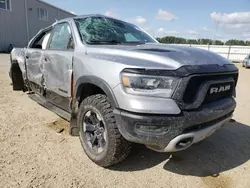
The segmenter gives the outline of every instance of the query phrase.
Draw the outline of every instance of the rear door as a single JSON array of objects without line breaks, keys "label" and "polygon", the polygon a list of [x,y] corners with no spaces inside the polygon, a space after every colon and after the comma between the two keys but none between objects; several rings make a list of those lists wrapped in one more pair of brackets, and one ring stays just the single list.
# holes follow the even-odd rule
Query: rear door
[{"label": "rear door", "polygon": [[58,23],[58,24],[54,26],[50,40],[48,44],[46,52],[44,54],[44,82],[46,90],[46,96],[47,100],[64,109],[70,112],[71,90],[72,68],[74,48],[74,43],[72,35],[72,31],[68,22]]},{"label": "rear door", "polygon": [[33,90],[37,90],[40,94],[40,88],[43,88],[43,66],[44,60],[43,56],[47,43],[47,41],[50,35],[50,30],[46,30],[38,33],[38,34],[29,45],[26,51],[26,61],[27,77]]}]

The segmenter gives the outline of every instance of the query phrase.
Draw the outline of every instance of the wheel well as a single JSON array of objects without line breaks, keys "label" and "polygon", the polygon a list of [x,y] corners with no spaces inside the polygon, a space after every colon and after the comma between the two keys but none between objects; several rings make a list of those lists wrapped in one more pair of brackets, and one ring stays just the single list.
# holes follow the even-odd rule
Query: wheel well
[{"label": "wheel well", "polygon": [[87,83],[83,84],[80,87],[80,98],[79,105],[86,97],[97,94],[102,94],[106,95],[106,93],[99,87],[93,84]]},{"label": "wheel well", "polygon": [[15,74],[16,78],[15,82],[16,81],[18,81],[18,83],[23,85],[24,84],[23,75],[22,77],[22,72],[17,62],[15,61],[13,61],[11,66],[11,70],[12,80],[13,82],[13,74]]},{"label": "wheel well", "polygon": [[79,104],[80,103],[86,98],[86,97],[97,94],[102,94],[106,95],[113,107],[118,108],[119,108],[119,106],[117,102],[114,94],[110,86],[103,80],[95,76],[83,76],[79,78],[78,78],[76,82],[75,87],[73,92],[75,97]]},{"label": "wheel well", "polygon": [[12,68],[11,70],[14,72],[19,72],[20,73],[21,72],[22,73],[20,68],[18,64],[18,63],[13,61],[12,65],[11,69]]},{"label": "wheel well", "polygon": [[13,61],[11,67],[10,75],[11,77],[13,88],[13,90],[17,91],[21,90],[26,91],[26,89],[23,78],[22,72],[17,62],[15,61]]}]

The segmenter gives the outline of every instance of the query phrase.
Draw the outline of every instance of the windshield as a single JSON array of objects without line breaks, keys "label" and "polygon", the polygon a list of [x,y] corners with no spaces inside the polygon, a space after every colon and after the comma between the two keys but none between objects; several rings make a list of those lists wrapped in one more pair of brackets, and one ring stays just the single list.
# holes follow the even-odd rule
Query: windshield
[{"label": "windshield", "polygon": [[140,43],[144,44],[145,43],[156,43],[156,40],[142,30],[138,27],[132,24],[109,18],[103,17],[89,17],[87,18],[83,18],[75,19],[76,24],[82,40],[89,44],[118,44],[129,43],[129,44],[133,43],[137,44]]}]

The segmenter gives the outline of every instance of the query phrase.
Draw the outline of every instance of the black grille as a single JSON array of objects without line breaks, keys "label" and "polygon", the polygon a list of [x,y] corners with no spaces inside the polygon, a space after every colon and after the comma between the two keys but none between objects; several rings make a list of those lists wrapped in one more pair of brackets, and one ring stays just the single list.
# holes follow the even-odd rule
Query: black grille
[{"label": "black grille", "polygon": [[[210,86],[210,87],[208,91],[204,100],[203,104],[205,104],[218,100],[225,98],[232,97],[235,83],[233,82],[230,83],[216,84]],[[219,91],[219,88],[222,87],[224,88],[228,86],[230,86],[230,89],[225,91]],[[217,88],[218,89],[217,92],[211,93],[211,89],[213,88]]]},{"label": "black grille", "polygon": [[[231,74],[212,75],[208,75],[194,76],[190,79],[185,92],[183,96],[183,101],[188,104],[192,103],[195,101],[197,93],[198,92],[200,87],[208,81],[215,80],[223,80],[233,78],[235,82],[236,85],[238,77],[238,73],[233,73]],[[218,93],[218,95],[214,95],[210,96],[207,95],[204,102],[206,103],[225,98],[232,96],[232,90],[230,90],[230,91]],[[234,85],[230,88],[232,89],[236,86]]]}]

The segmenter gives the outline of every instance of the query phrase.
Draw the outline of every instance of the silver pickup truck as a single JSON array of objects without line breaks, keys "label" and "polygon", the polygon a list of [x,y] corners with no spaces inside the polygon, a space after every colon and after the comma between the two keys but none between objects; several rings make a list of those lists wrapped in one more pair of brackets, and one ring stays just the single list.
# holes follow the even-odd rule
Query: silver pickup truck
[{"label": "silver pickup truck", "polygon": [[131,149],[132,142],[146,145],[150,149],[161,152],[174,152],[183,150],[213,134],[219,128],[229,121],[236,107],[235,96],[235,89],[238,77],[238,69],[226,59],[214,53],[208,51],[185,46],[160,44],[141,28],[126,22],[100,15],[86,15],[62,20],[42,30],[31,40],[26,48],[13,50],[10,57],[11,62],[10,75],[13,85],[13,89],[27,91],[29,96],[40,104],[56,113],[62,117],[70,121],[70,135],[79,136],[84,150],[90,159],[100,166],[107,167],[115,164],[125,159],[128,155]]},{"label": "silver pickup truck", "polygon": [[243,60],[242,67],[249,68],[250,68],[250,55],[249,55]]}]

